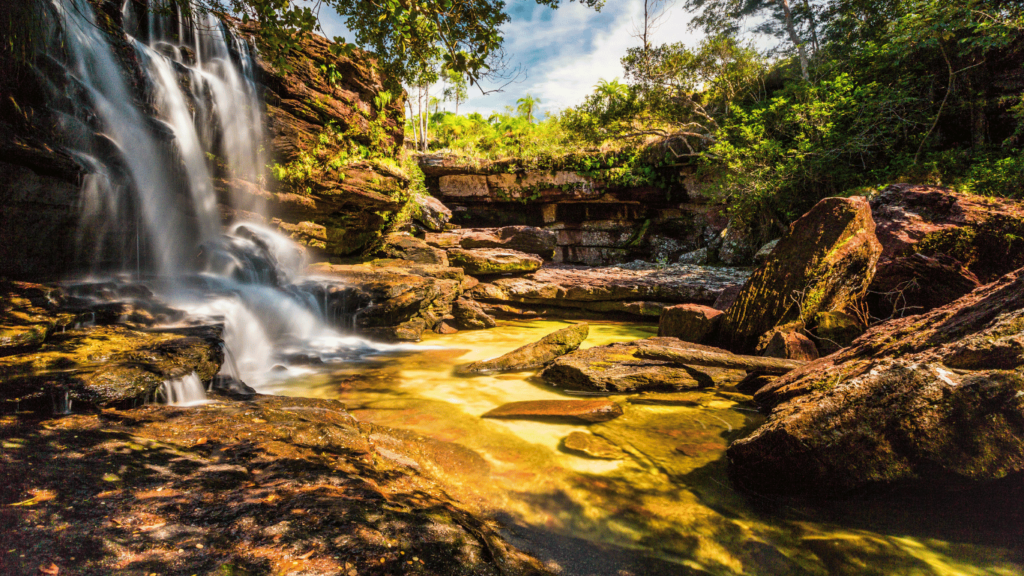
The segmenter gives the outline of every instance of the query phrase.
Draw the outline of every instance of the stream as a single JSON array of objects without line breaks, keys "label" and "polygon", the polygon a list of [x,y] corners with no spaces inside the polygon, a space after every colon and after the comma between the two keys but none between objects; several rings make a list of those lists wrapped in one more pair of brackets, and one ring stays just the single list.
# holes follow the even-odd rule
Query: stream
[{"label": "stream", "polygon": [[[453,497],[472,510],[498,520],[510,541],[542,559],[552,570],[571,575],[754,574],[1024,574],[1014,535],[1000,533],[989,508],[975,500],[935,508],[933,499],[902,495],[898,498],[874,497],[821,505],[743,495],[730,488],[724,452],[729,442],[750,432],[764,420],[747,398],[727,389],[609,397],[623,407],[623,417],[591,426],[479,418],[486,412],[508,402],[567,398],[564,394],[538,381],[533,371],[466,378],[453,375],[455,365],[497,356],[567,325],[557,321],[507,322],[494,329],[425,337],[421,350],[380,354],[314,371],[297,368],[264,385],[260,392],[342,400],[359,420],[414,431],[432,440],[421,447],[438,465],[422,472],[437,479]],[[656,327],[595,321],[583,348],[654,336]],[[601,460],[567,452],[562,440],[573,431],[587,432],[609,441],[622,452],[619,460]]]}]

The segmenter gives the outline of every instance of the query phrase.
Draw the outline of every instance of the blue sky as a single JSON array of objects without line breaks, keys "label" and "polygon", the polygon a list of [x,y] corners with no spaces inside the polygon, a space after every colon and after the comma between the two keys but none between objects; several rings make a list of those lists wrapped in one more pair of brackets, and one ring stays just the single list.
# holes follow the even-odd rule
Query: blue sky
[{"label": "blue sky", "polygon": [[[537,5],[533,0],[509,0],[510,21],[502,28],[507,58],[512,66],[521,65],[525,73],[517,83],[506,86],[504,92],[483,96],[478,88],[470,88],[469,101],[460,106],[460,113],[475,111],[486,115],[513,103],[526,92],[540,98],[540,112],[554,112],[580,103],[600,79],[624,78],[619,60],[629,47],[640,44],[630,34],[642,20],[643,0],[609,0],[600,12],[563,0],[561,7],[555,10]],[[702,34],[688,30],[689,15],[677,4],[668,6],[666,17],[654,36],[654,43],[681,41],[689,45],[698,44]],[[351,38],[335,14],[321,13],[321,22],[328,37],[341,36]],[[432,92],[438,96],[442,88],[437,85]]]}]

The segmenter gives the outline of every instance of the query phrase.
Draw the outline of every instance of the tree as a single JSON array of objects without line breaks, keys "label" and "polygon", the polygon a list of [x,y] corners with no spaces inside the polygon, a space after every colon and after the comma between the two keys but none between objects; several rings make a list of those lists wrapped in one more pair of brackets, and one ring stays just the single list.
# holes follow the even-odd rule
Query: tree
[{"label": "tree", "polygon": [[[287,54],[298,46],[297,32],[323,31],[317,16],[324,7],[335,10],[355,36],[353,43],[376,54],[380,67],[389,81],[407,76],[406,69],[439,54],[444,68],[465,73],[472,84],[489,70],[488,59],[502,45],[501,26],[510,20],[504,0],[420,0],[413,2],[402,0],[367,1],[359,0],[311,0],[301,3],[290,0],[169,0],[186,17],[194,13],[227,13],[237,15],[245,22],[257,22],[263,50],[283,64]],[[604,0],[571,0],[599,10]],[[350,49],[346,39],[338,37],[336,49],[340,54]],[[535,0],[540,5],[557,8],[561,0]]]},{"label": "tree", "polygon": [[467,84],[465,75],[460,72],[452,70],[444,70],[442,74],[444,80],[445,86],[443,93],[444,100],[449,101],[453,101],[455,105],[455,114],[458,115],[459,107],[460,103],[465,101],[468,96],[467,91]]},{"label": "tree", "polygon": [[533,120],[533,113],[537,104],[541,103],[541,100],[527,93],[526,95],[516,100],[517,105],[516,109],[519,114],[526,118],[527,122],[532,124]]}]

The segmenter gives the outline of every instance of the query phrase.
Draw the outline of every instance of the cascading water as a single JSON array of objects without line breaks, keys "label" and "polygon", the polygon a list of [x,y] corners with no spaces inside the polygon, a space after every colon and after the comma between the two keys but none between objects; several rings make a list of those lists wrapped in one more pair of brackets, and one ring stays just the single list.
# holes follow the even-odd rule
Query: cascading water
[{"label": "cascading water", "polygon": [[[115,252],[122,257],[113,267],[140,277],[154,271],[153,289],[170,304],[189,312],[189,322],[222,322],[226,361],[221,374],[259,388],[287,375],[289,358],[320,362],[347,360],[368,352],[393,348],[346,336],[328,328],[318,298],[299,281],[306,264],[304,249],[272,230],[250,223],[233,226],[221,235],[217,203],[231,200],[217,195],[212,176],[252,186],[261,183],[263,130],[252,49],[245,40],[214,15],[185,15],[169,0],[152,0],[142,14],[136,2],[124,2],[127,42],[119,52],[99,26],[87,0],[48,0],[60,17],[67,51],[66,75],[88,95],[87,108],[96,115],[81,123],[81,110],[68,109],[68,125],[84,124],[75,153],[91,174],[84,179],[82,214],[82,252]],[[167,403],[190,404],[206,398],[195,375],[167,381],[162,392]],[[132,92],[117,61],[133,55],[144,86]],[[94,260],[108,263],[116,259],[105,255]],[[132,95],[141,93],[142,104]]]}]

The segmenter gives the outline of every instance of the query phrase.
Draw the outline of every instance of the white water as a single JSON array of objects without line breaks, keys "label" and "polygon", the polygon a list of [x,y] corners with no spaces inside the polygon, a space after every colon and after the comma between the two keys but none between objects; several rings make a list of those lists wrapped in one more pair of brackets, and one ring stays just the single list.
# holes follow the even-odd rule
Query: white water
[{"label": "white water", "polygon": [[205,390],[202,383],[197,374],[194,372],[186,376],[179,378],[168,380],[163,383],[161,391],[164,403],[174,406],[194,406],[204,404],[208,402]]}]

